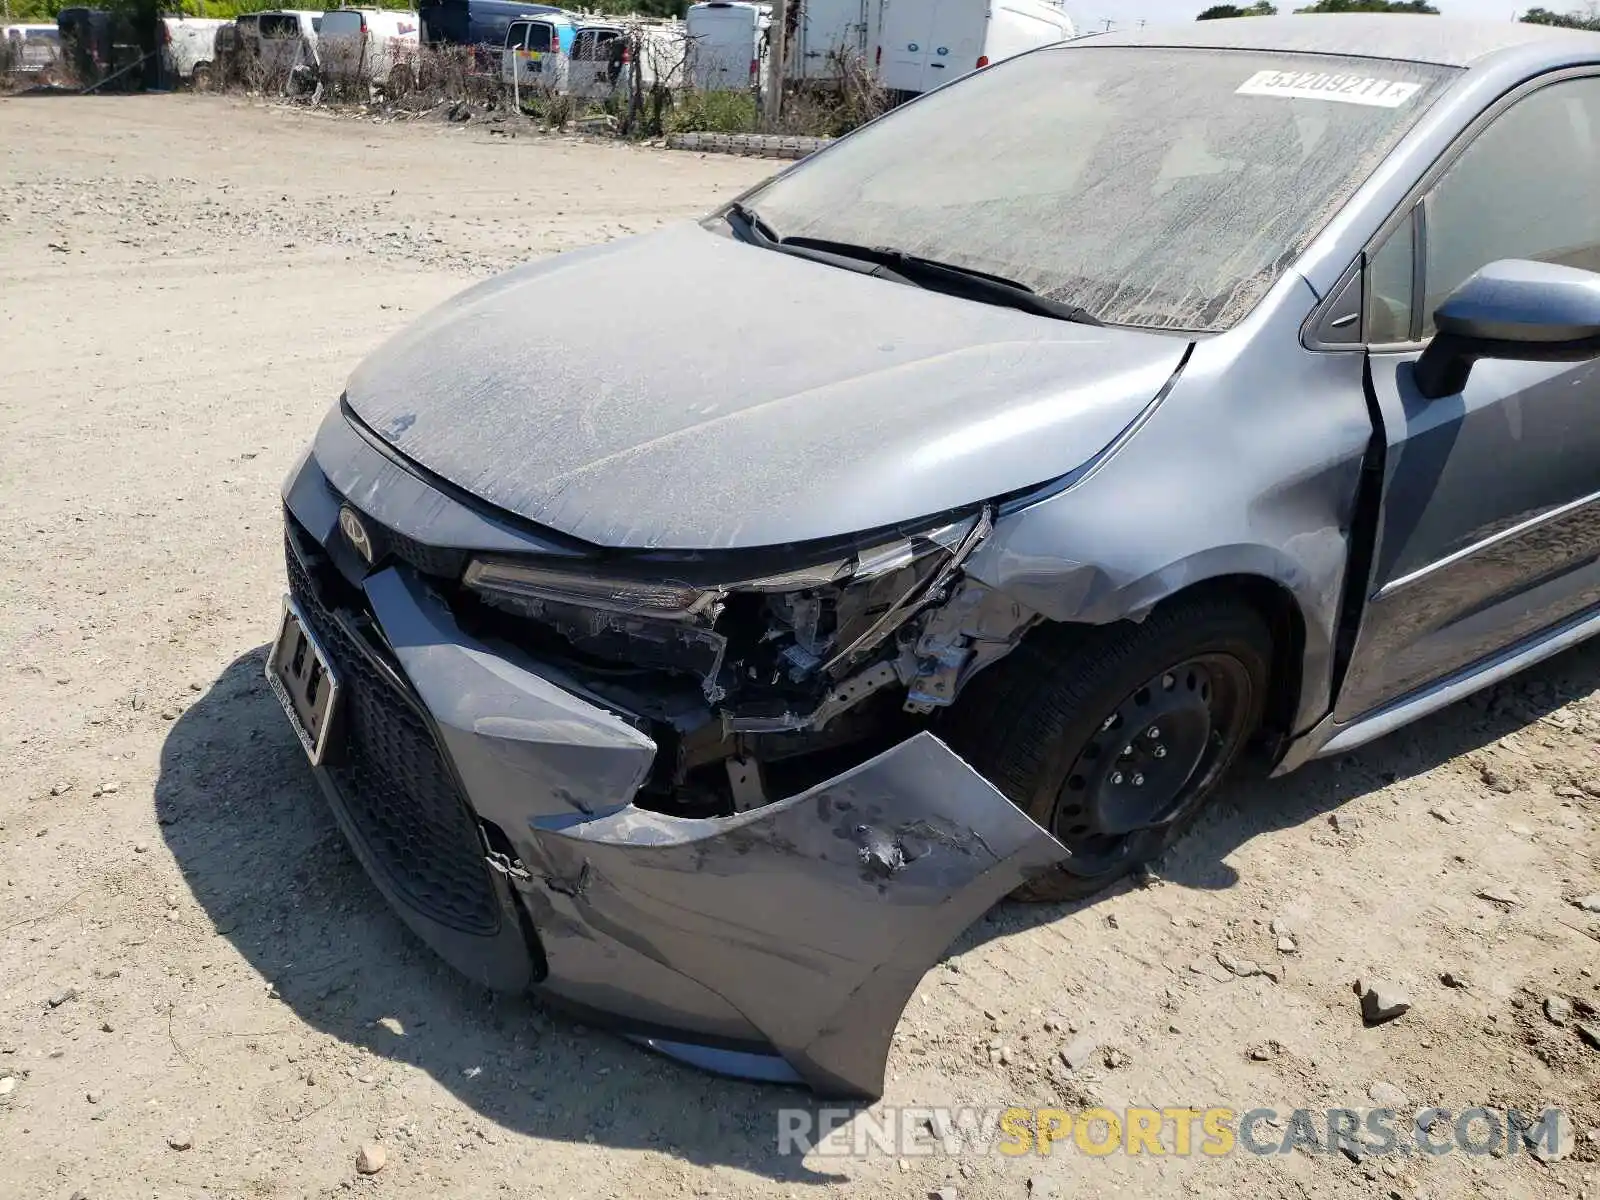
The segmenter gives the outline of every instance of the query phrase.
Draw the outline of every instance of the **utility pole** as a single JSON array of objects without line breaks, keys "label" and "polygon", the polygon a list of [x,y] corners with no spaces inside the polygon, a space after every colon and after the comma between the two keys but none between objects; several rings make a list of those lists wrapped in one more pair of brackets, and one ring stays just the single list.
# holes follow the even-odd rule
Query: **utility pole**
[{"label": "utility pole", "polygon": [[769,130],[776,131],[780,124],[782,99],[787,51],[787,18],[788,0],[773,0],[769,29],[768,56],[769,82],[764,98],[765,122]]}]

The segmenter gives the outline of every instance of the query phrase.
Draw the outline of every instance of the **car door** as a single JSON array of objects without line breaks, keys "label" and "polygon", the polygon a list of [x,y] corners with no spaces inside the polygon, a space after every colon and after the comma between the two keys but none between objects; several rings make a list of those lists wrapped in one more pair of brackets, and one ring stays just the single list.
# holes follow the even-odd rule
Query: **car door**
[{"label": "car door", "polygon": [[501,79],[508,84],[520,81],[520,52],[526,45],[527,26],[525,22],[512,22],[507,30],[503,45],[501,60]]},{"label": "car door", "polygon": [[1385,444],[1382,496],[1364,612],[1334,715],[1343,723],[1452,675],[1469,672],[1511,647],[1586,613],[1600,603],[1600,362],[1542,363],[1480,359],[1460,394],[1426,400],[1414,385],[1412,368],[1431,335],[1433,310],[1470,274],[1493,260],[1532,259],[1600,271],[1600,76],[1568,72],[1514,91],[1474,124],[1366,261],[1364,304],[1370,390]]},{"label": "car door", "polygon": [[525,47],[518,56],[521,85],[553,84],[553,71],[547,71],[547,65],[553,66],[556,38],[553,26],[545,21],[532,21],[527,24]]}]

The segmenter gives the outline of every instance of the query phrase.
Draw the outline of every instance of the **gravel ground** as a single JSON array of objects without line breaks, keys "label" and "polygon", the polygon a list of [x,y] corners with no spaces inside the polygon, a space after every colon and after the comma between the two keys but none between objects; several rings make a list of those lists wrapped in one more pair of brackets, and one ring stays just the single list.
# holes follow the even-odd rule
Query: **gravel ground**
[{"label": "gravel ground", "polygon": [[[1242,781],[1148,884],[1085,906],[1004,907],[963,937],[913,997],[891,1058],[888,1104],[1209,1107],[1563,1107],[1571,1123],[1557,1160],[1461,1153],[1363,1158],[1319,1152],[1093,1156],[1068,1143],[1048,1155],[779,1154],[775,1112],[803,1095],[709,1078],[451,976],[387,911],[343,845],[259,673],[282,587],[277,486],[355,361],[419,311],[496,267],[695,214],[760,177],[771,164],[509,135],[509,129],[363,123],[212,98],[172,97],[0,101],[0,762],[0,1193],[21,1197],[536,1196],[1167,1196],[1600,1196],[1600,1053],[1579,1030],[1600,1002],[1595,831],[1600,779],[1600,647],[1583,649],[1360,753],[1275,781]],[[1413,1007],[1396,1021],[1365,1027],[1351,982],[1359,976],[1405,990]]]}]

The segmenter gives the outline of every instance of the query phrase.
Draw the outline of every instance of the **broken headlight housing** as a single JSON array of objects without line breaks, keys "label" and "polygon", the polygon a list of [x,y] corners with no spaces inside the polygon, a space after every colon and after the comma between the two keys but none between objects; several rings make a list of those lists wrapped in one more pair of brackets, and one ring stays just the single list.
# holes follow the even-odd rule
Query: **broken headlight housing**
[{"label": "broken headlight housing", "polygon": [[597,609],[605,612],[674,621],[691,620],[716,604],[716,592],[683,584],[601,577],[511,560],[475,559],[469,564],[462,583],[487,597],[519,602],[516,608],[553,602]]},{"label": "broken headlight housing", "polygon": [[764,720],[814,710],[830,686],[873,656],[905,620],[935,597],[991,526],[986,511],[801,568],[709,585],[574,570],[569,566],[500,559],[474,559],[462,584],[486,603],[549,627],[581,653],[606,663],[697,676],[710,703],[727,701],[724,712]]}]

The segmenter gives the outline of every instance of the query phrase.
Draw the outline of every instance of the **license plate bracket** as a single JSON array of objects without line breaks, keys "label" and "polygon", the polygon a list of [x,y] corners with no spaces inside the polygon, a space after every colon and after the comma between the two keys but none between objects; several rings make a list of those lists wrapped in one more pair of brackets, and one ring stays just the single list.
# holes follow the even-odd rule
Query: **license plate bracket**
[{"label": "license plate bracket", "polygon": [[265,673],[269,685],[277,697],[312,764],[321,765],[327,756],[342,694],[341,682],[331,663],[331,659],[293,598],[286,595],[278,632],[267,658]]}]

